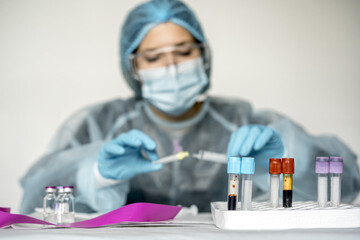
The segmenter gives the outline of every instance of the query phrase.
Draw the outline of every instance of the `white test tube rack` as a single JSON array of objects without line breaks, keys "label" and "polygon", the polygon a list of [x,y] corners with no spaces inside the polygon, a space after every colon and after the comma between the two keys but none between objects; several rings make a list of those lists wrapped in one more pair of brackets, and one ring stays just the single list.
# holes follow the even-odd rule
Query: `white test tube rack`
[{"label": "white test tube rack", "polygon": [[319,207],[318,202],[312,201],[308,202],[293,202],[293,207],[289,208],[283,208],[280,203],[279,208],[272,208],[269,204],[269,202],[252,202],[252,211],[243,211],[239,207],[237,211],[227,211],[227,202],[211,202],[211,210],[214,223],[218,228],[230,230],[275,230],[296,229],[333,228],[360,228],[360,207],[341,203],[339,207],[331,207],[323,208]]}]

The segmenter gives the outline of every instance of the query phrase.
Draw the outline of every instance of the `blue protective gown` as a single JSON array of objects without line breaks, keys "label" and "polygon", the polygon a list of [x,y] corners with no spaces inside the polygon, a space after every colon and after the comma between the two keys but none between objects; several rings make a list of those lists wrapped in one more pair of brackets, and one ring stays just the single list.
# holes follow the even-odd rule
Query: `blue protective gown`
[{"label": "blue protective gown", "polygon": [[[344,172],[342,179],[342,198],[344,202],[352,202],[360,189],[360,177],[355,154],[335,136],[311,136],[295,122],[286,117],[271,111],[254,112],[250,104],[239,100],[209,97],[204,103],[200,112],[192,119],[179,123],[168,123],[156,117],[145,102],[132,98],[125,100],[116,100],[87,107],[76,113],[61,127],[52,142],[50,152],[38,160],[21,180],[21,184],[24,189],[24,195],[21,206],[21,213],[30,213],[37,207],[42,207],[42,199],[45,185],[74,185],[76,201],[75,208],[77,212],[106,212],[120,207],[125,204],[139,201],[157,203],[188,206],[196,204],[200,211],[210,211],[210,201],[225,201],[227,192],[227,176],[225,164],[197,160],[191,157],[183,161],[165,164],[160,171],[139,175],[129,180],[102,187],[97,187],[94,168],[100,148],[107,142],[124,132],[137,128],[152,138],[157,144],[157,152],[160,158],[173,154],[179,147],[192,153],[204,150],[226,154],[227,147],[231,133],[244,124],[261,124],[276,129],[281,135],[285,149],[284,157],[295,157],[294,200],[317,200],[317,177],[314,172],[316,156],[342,156],[344,160]],[[255,202],[268,199],[269,185],[268,161],[257,160],[253,194]],[[176,135],[177,130],[185,134]]]}]

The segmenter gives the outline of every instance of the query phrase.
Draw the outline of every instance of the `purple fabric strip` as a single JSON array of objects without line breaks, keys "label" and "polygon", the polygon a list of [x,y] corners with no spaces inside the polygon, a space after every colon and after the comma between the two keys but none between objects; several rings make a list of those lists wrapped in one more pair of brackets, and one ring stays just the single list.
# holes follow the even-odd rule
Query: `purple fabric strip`
[{"label": "purple fabric strip", "polygon": [[[178,213],[182,208],[182,207],[164,205],[159,204],[145,203],[135,203],[133,204],[127,205],[115,210],[92,219],[80,222],[76,222],[71,224],[59,225],[55,225],[60,227],[87,228],[100,227],[102,226],[116,224],[123,222],[152,222],[172,220]],[[8,226],[12,224],[27,223],[33,224],[54,225],[50,223],[34,218],[24,215],[16,214],[12,214],[4,212],[0,212],[0,228]]]},{"label": "purple fabric strip", "polygon": [[11,209],[6,207],[0,207],[0,212],[5,212],[10,213]]},{"label": "purple fabric strip", "polygon": [[44,221],[34,218],[25,215],[6,213],[8,212],[0,212],[0,228],[6,227],[12,224],[27,223],[35,224],[54,225],[45,221]]},{"label": "purple fabric strip", "polygon": [[88,228],[115,224],[123,222],[151,222],[171,220],[178,214],[182,207],[171,206],[158,204],[144,203],[134,203],[120,208],[100,216],[92,219],[74,223],[71,224],[61,225],[65,227]]}]

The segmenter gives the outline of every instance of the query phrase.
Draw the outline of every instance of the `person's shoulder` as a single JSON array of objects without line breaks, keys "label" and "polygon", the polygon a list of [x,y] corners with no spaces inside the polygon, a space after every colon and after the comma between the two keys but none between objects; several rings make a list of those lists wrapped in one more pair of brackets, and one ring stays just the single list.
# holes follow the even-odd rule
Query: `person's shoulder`
[{"label": "person's shoulder", "polygon": [[209,97],[211,107],[220,112],[224,112],[245,113],[251,113],[252,111],[252,107],[250,103],[249,102],[242,99],[236,98],[224,97],[213,96]]},{"label": "person's shoulder", "polygon": [[95,132],[99,138],[105,134],[111,127],[118,117],[129,112],[134,109],[137,101],[133,97],[128,99],[116,99],[88,105],[76,111],[66,119],[56,133],[50,145],[50,149],[65,149],[74,138],[80,143],[86,143],[94,140]]},{"label": "person's shoulder", "polygon": [[127,99],[121,99],[119,98],[91,104],[85,106],[77,110],[71,115],[67,119],[63,126],[77,129],[77,127],[90,119],[96,120],[96,122],[100,121],[104,121],[104,119],[113,118],[115,117],[133,110],[137,102],[135,98],[131,97]]},{"label": "person's shoulder", "polygon": [[262,109],[260,110],[254,111],[253,115],[252,116],[252,122],[256,124],[266,125],[275,123],[281,121],[285,121],[289,122],[292,121],[285,115],[275,110],[266,109]]},{"label": "person's shoulder", "polygon": [[102,111],[108,110],[127,111],[133,109],[137,101],[134,97],[129,97],[131,98],[124,99],[118,98],[109,100],[102,102],[87,105],[79,111],[91,112]]},{"label": "person's shoulder", "polygon": [[118,114],[120,114],[123,112],[131,111],[135,106],[136,102],[135,98],[131,97],[132,98],[124,99],[118,98],[105,101],[91,104],[85,106],[76,111],[75,111],[74,115],[92,115],[105,114],[110,112]]}]

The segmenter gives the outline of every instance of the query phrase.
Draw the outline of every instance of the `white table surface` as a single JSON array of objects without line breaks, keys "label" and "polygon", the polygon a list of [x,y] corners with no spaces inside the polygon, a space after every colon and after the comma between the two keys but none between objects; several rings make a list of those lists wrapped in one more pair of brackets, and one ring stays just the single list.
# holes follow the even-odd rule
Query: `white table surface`
[{"label": "white table surface", "polygon": [[214,239],[227,240],[242,239],[277,239],[286,239],[290,240],[305,239],[327,240],[332,239],[340,240],[347,239],[353,239],[360,240],[360,228],[352,229],[301,229],[281,231],[230,231],[219,229],[214,225],[210,214],[202,214],[168,224],[164,224],[144,226],[121,226],[100,228],[84,229],[67,229],[63,228],[53,229],[33,229],[29,228],[17,229],[10,228],[0,229],[0,239],[49,239],[53,240],[60,239],[135,239],[143,240],[146,239],[162,239],[166,240],[187,239],[205,239],[209,240]]}]

